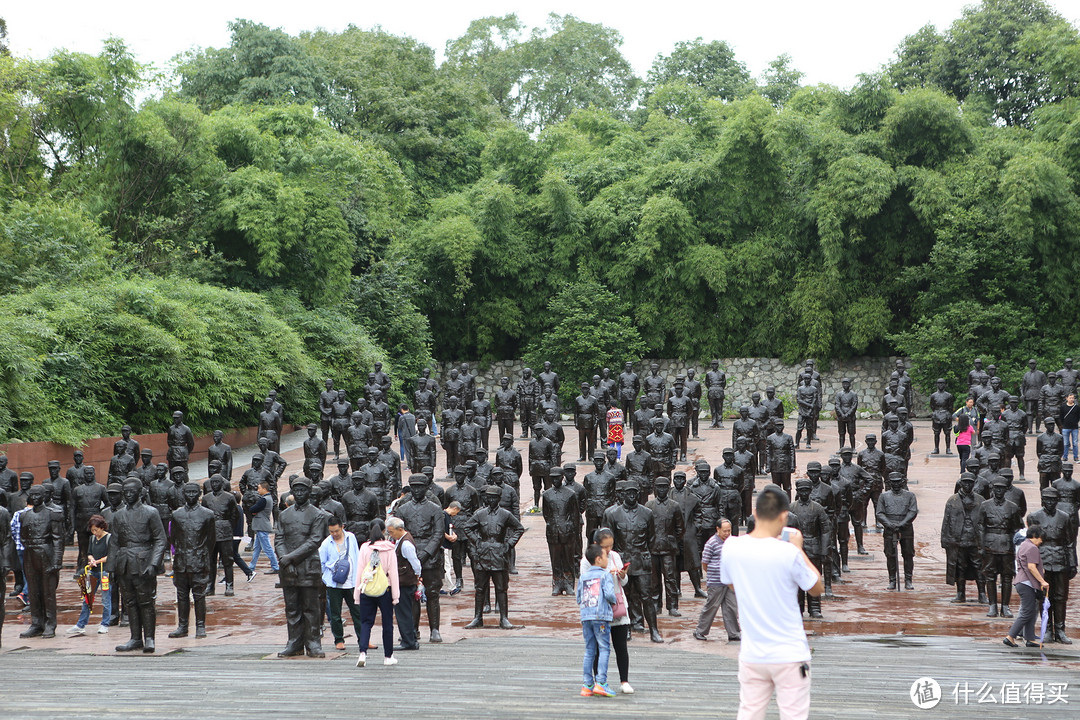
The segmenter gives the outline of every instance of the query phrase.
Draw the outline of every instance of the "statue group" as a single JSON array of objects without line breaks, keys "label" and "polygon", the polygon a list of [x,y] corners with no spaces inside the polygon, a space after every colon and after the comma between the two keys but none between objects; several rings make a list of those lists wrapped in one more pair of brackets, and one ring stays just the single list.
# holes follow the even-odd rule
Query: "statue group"
[{"label": "statue group", "polygon": [[[451,563],[459,592],[466,563],[473,569],[474,612],[467,628],[484,627],[493,592],[499,628],[511,628],[508,590],[522,533],[520,490],[524,473],[532,479],[532,508],[544,521],[553,596],[571,596],[584,548],[599,528],[609,528],[628,567],[627,600],[632,630],[662,642],[658,615],[681,616],[681,579],[685,572],[696,597],[703,597],[700,552],[722,517],[730,520],[733,534],[750,527],[758,475],[794,494],[789,523],[803,532],[805,552],[824,575],[827,600],[849,567],[850,538],[863,556],[867,533],[881,532],[890,590],[914,590],[916,495],[908,488],[914,434],[912,382],[900,361],[880,402],[882,431],[867,433],[856,451],[858,411],[878,403],[860,396],[846,377],[831,400],[841,449],[826,461],[796,462],[800,452],[813,452],[823,405],[821,375],[809,359],[792,384],[796,407],[786,408],[773,385],[753,394],[730,424],[731,442],[715,466],[699,456],[687,472],[689,438],[698,437],[702,395],[707,398],[712,430],[722,429],[727,376],[713,360],[700,383],[693,370],[669,380],[654,362],[642,378],[629,361],[617,378],[607,369],[582,384],[569,412],[578,437],[578,461],[592,464],[579,483],[576,463],[564,461],[558,375],[548,362],[536,376],[526,367],[513,390],[504,376],[489,400],[467,364],[451,369],[442,388],[426,370],[418,380],[413,411],[392,412],[386,401],[391,381],[378,365],[354,405],[329,379],[319,401],[320,424],[307,425],[301,470],[278,492],[287,465],[280,452],[283,407],[269,394],[259,415],[259,451],[233,486],[233,455],[219,430],[208,450],[208,480],[200,485],[187,479],[194,438],[179,411],[166,431],[167,462],[160,463],[123,428],[104,484],[78,451],[65,476],[54,460],[42,485],[29,473],[14,474],[0,456],[0,583],[10,567],[30,606],[31,623],[22,636],[53,636],[56,625],[56,592],[65,544],[76,541],[79,565],[85,562],[90,517],[106,516],[116,541],[109,565],[132,637],[116,650],[154,652],[156,584],[170,560],[180,622],[169,637],[186,637],[193,610],[196,637],[206,636],[207,604],[219,566],[225,570],[226,596],[233,595],[233,536],[262,493],[270,496],[288,640],[281,656],[321,656],[322,583],[317,550],[334,515],[363,542],[374,520],[399,517],[418,551],[431,642],[442,642],[440,593],[446,573],[441,545],[453,533]],[[1044,526],[1043,560],[1050,587],[1052,638],[1066,644],[1065,608],[1075,572],[1080,489],[1057,427],[1074,401],[1076,377],[1069,359],[1062,370],[1042,378],[1033,361],[1023,379],[1023,398],[1004,392],[995,368],[977,361],[969,376],[968,401],[960,407],[942,379],[928,399],[936,455],[943,435],[947,454],[960,416],[969,418],[977,438],[945,509],[940,542],[946,553],[946,582],[957,587],[953,603],[967,603],[966,583],[973,580],[990,617],[1008,617],[1013,569],[1013,533],[1027,522]],[[1028,515],[1023,490],[1014,485],[1013,459],[1023,482],[1026,435],[1041,427],[1035,441],[1042,506]],[[625,418],[631,427],[631,452],[608,443],[607,417]],[[406,483],[389,434],[396,432],[406,452]],[[440,446],[452,485],[434,481]],[[820,599],[801,598],[810,619],[823,618]],[[25,551],[19,563],[6,530],[15,525]],[[332,439],[337,475],[324,477]],[[498,447],[488,450],[491,422],[498,423]],[[515,422],[520,422],[526,457],[515,445]],[[786,431],[789,410],[798,418],[794,437]],[[455,532],[445,519],[453,503]],[[418,603],[409,621],[420,626]]]}]

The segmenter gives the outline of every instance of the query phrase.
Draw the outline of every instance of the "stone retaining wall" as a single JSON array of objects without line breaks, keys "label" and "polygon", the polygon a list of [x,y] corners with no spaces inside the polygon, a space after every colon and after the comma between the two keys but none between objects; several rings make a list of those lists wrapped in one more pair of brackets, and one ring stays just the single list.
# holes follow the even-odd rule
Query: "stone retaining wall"
[{"label": "stone retaining wall", "polygon": [[[795,407],[794,398],[797,374],[804,366],[784,364],[777,358],[719,358],[721,369],[727,373],[726,415],[736,415],[739,405],[750,403],[750,394],[772,385],[793,414]],[[822,370],[824,411],[831,412],[833,408],[832,398],[841,387],[841,378],[848,377],[853,381],[852,389],[860,396],[860,410],[864,417],[879,412],[882,398],[898,357],[856,357],[841,361],[834,361],[827,370]],[[509,376],[512,388],[520,378],[524,365],[521,360],[503,360],[488,364],[468,361],[479,386],[490,392],[497,388],[500,377]],[[695,368],[699,380],[704,380],[704,372],[709,369],[709,361],[699,362],[677,359],[648,359],[635,363],[635,373],[647,373],[651,362],[660,364],[660,373],[668,379],[669,385],[679,375],[685,375],[687,369]],[[459,367],[462,361],[439,361],[433,372],[434,379],[443,384],[450,368]],[[926,397],[916,391],[914,408],[917,415],[926,415]],[[560,378],[565,382],[581,383],[579,378]],[[611,368],[614,377],[623,371],[620,366]],[[555,373],[560,371],[556,357],[552,362]],[[535,375],[543,368],[533,368]]]}]

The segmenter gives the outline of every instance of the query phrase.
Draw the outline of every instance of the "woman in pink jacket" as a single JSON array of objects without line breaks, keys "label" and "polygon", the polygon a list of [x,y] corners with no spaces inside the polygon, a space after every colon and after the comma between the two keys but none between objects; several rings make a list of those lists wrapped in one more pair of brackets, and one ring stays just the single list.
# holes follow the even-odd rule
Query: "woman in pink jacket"
[{"label": "woman in pink jacket", "polygon": [[[399,602],[399,589],[398,566],[395,545],[384,537],[384,525],[379,519],[372,522],[367,542],[360,547],[358,568],[354,596],[359,606],[361,618],[361,635],[359,639],[359,648],[368,648],[377,611],[381,611],[382,638],[384,651],[384,665],[395,665],[398,661],[393,655],[393,606]],[[388,586],[384,592],[374,598],[364,590],[370,591],[365,574],[374,554],[377,554],[378,562],[388,581]],[[356,667],[364,667],[366,663],[366,652],[361,652]]]}]

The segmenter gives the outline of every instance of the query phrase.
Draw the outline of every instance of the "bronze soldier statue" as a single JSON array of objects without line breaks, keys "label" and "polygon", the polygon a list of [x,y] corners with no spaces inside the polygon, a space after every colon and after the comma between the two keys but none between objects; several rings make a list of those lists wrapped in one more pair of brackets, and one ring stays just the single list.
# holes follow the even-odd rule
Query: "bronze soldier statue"
[{"label": "bronze soldier statue", "polygon": [[705,379],[706,393],[709,404],[713,428],[723,428],[723,407],[727,382],[725,373],[719,369],[719,360],[712,360],[710,370],[706,372]]},{"label": "bronze soldier statue", "polygon": [[662,602],[665,597],[668,614],[673,617],[679,617],[679,575],[677,571],[677,560],[682,550],[682,540],[684,532],[682,512],[678,502],[669,497],[671,482],[667,477],[661,476],[654,479],[655,497],[646,504],[653,516],[655,533],[650,548],[652,556],[652,601],[657,609],[663,606]]},{"label": "bronze soldier statue", "polygon": [[551,487],[542,494],[542,507],[546,528],[546,535],[552,572],[552,595],[573,595],[575,591],[575,572],[576,554],[580,551],[581,539],[581,510],[578,503],[578,495],[574,490],[564,486],[564,472],[559,468],[554,468],[550,471]]},{"label": "bronze soldier statue", "polygon": [[646,507],[638,505],[638,488],[631,482],[625,480],[617,490],[621,504],[611,506],[604,512],[603,525],[611,529],[614,535],[614,547],[624,560],[630,563],[628,583],[626,587],[627,603],[632,629],[638,632],[644,632],[643,620],[648,624],[651,641],[659,643],[664,641],[657,627],[656,608],[652,599],[653,595],[651,586],[652,570],[651,548],[655,541],[655,522],[652,512]]},{"label": "bronze soldier statue", "polygon": [[185,504],[172,513],[172,543],[175,549],[172,567],[173,580],[177,596],[178,627],[169,634],[170,638],[188,637],[189,631],[189,620],[192,603],[194,607],[196,629],[195,638],[206,638],[206,588],[212,580],[214,569],[210,562],[211,553],[216,543],[215,517],[213,512],[199,504],[200,488],[196,483],[188,482],[183,487],[182,494]]},{"label": "bronze soldier statue", "polygon": [[977,511],[982,499],[973,492],[975,476],[966,472],[960,477],[960,491],[947,499],[941,527],[941,545],[946,551],[946,584],[956,585],[956,594],[951,603],[966,603],[966,582],[972,580],[976,582],[980,604],[986,604],[985,588],[980,572],[980,557],[976,527]]},{"label": "bronze soldier statue", "polygon": [[[31,621],[30,626],[20,634],[20,638],[43,637],[54,638],[57,620],[56,594],[63,557],[63,538],[64,526],[62,514],[51,509],[46,502],[47,493],[42,485],[30,486],[27,498],[30,507],[20,515],[20,540],[24,548],[22,560],[25,589],[29,602]],[[133,619],[133,627],[137,622]]]},{"label": "bronze soldier statue", "polygon": [[[798,516],[799,528],[803,536],[803,550],[819,572],[823,572],[824,564],[824,557],[827,553],[828,543],[831,536],[829,529],[830,519],[824,508],[817,502],[811,499],[812,481],[806,477],[796,482],[796,501],[792,506],[792,511]],[[820,620],[823,616],[821,610],[821,598],[806,594],[800,591],[800,608],[805,602],[810,618]]]},{"label": "bronze soldier statue", "polygon": [[283,593],[288,639],[285,649],[278,653],[279,657],[299,656],[305,653],[311,657],[324,657],[319,632],[319,622],[321,613],[320,596],[323,585],[318,549],[328,533],[327,522],[329,515],[310,503],[312,483],[309,478],[302,476],[293,481],[291,489],[294,502],[280,513],[275,530],[275,550],[279,560],[279,583]]},{"label": "bronze soldier statue", "polygon": [[635,409],[635,403],[639,395],[641,386],[639,376],[633,370],[633,363],[627,361],[624,366],[624,371],[620,375],[617,381],[619,403],[623,411],[624,417],[627,422],[630,422]]},{"label": "bronze soldier statue", "polygon": [[494,585],[494,593],[500,616],[499,627],[503,629],[513,629],[508,617],[508,590],[510,553],[524,532],[522,525],[509,511],[499,506],[502,492],[499,488],[490,485],[485,487],[482,494],[484,507],[477,511],[463,526],[463,531],[473,549],[473,569],[475,585],[475,616],[465,629],[483,627],[484,602],[490,585]]},{"label": "bronze soldier statue", "polygon": [[113,542],[110,552],[114,570],[121,585],[121,593],[127,604],[131,636],[128,642],[115,648],[119,652],[141,649],[145,653],[153,653],[155,649],[157,575],[164,572],[163,559],[167,543],[160,516],[156,510],[143,504],[141,498],[143,488],[140,480],[129,478],[123,482],[124,507],[114,515],[111,527]]},{"label": "bronze soldier statue", "polygon": [[[1006,484],[1005,479],[999,478],[993,482],[992,498],[979,504],[975,522],[978,544],[982,552],[982,574],[989,600],[989,610],[986,617],[1013,617],[1009,607],[1013,579],[1015,572],[1013,534],[1023,526],[1019,508],[1005,498]],[[1001,577],[1000,605],[998,605],[997,576]]]},{"label": "bronze soldier statue", "polygon": [[1056,488],[1050,487],[1041,490],[1042,506],[1028,517],[1028,525],[1039,524],[1044,530],[1043,542],[1039,547],[1045,579],[1049,586],[1047,593],[1049,600],[1054,643],[1072,644],[1072,640],[1065,635],[1065,614],[1069,598],[1069,584],[1077,571],[1076,547],[1072,532],[1073,523],[1072,518],[1058,507],[1060,494]]},{"label": "bronze soldier statue", "polygon": [[913,492],[903,489],[904,475],[893,471],[889,476],[890,490],[879,497],[877,515],[884,528],[884,548],[890,580],[889,590],[894,590],[898,587],[897,542],[903,558],[904,582],[905,589],[910,590],[914,589],[913,582],[914,543],[913,522],[918,513],[917,501]]},{"label": "bronze soldier statue", "polygon": [[496,408],[496,417],[500,439],[506,434],[513,435],[514,416],[517,410],[518,394],[509,388],[509,378],[505,376],[500,379],[500,389],[495,391],[494,400]]},{"label": "bronze soldier statue", "polygon": [[427,612],[430,635],[429,642],[441,644],[439,592],[442,586],[444,574],[444,557],[441,547],[446,529],[443,508],[438,504],[427,499],[428,478],[421,474],[412,474],[409,479],[411,497],[398,504],[393,514],[403,520],[407,531],[413,536],[422,570],[422,580],[427,596]]}]

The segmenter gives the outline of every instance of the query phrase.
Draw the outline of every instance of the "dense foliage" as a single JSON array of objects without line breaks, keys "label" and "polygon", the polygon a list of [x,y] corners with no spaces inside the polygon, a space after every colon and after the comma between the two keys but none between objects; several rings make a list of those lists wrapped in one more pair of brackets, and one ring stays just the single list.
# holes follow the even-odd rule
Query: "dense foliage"
[{"label": "dense foliage", "polygon": [[1080,290],[1080,35],[1044,0],[982,0],[943,31],[927,26],[904,39],[893,62],[847,89],[802,85],[802,73],[781,53],[757,79],[737,57],[737,42],[689,40],[658,56],[644,79],[633,75],[615,29],[567,15],[530,30],[514,15],[480,18],[447,46],[442,65],[431,48],[375,28],[289,34],[245,19],[234,22],[229,47],[193,50],[177,58],[172,76],[153,75],[115,38],[97,56],[61,51],[42,61],[10,56],[0,21],[0,292],[5,343],[0,344],[0,438],[76,440],[131,422],[141,430],[159,430],[173,407],[186,408],[196,428],[250,423],[262,393],[279,387],[294,422],[310,420],[318,380],[330,374],[354,397],[373,362],[384,361],[394,378],[408,384],[432,358],[551,358],[571,388],[575,382],[624,357],[815,356],[823,361],[855,354],[909,354],[921,385],[944,375],[957,391],[972,356],[981,355],[1012,382],[1029,356],[1053,366],[1080,347],[1080,329],[1071,320]]}]

